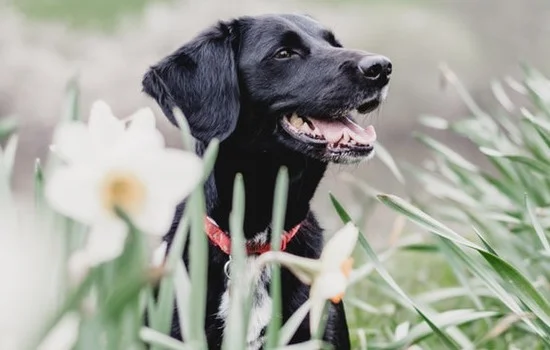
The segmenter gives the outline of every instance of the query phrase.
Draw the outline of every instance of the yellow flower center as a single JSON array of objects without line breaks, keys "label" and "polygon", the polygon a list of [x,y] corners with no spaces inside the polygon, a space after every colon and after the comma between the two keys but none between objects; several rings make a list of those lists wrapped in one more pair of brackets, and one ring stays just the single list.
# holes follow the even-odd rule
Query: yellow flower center
[{"label": "yellow flower center", "polygon": [[[343,262],[340,267],[340,270],[345,277],[349,278],[350,275],[352,270],[353,264],[353,258],[350,257]],[[339,303],[342,299],[344,295],[344,291],[334,296],[330,299],[335,304]]]},{"label": "yellow flower center", "polygon": [[146,195],[146,189],[141,180],[132,173],[122,172],[111,172],[106,175],[102,182],[101,189],[101,198],[103,206],[109,211],[114,212],[115,207],[118,207],[127,213],[135,213],[143,206]]}]

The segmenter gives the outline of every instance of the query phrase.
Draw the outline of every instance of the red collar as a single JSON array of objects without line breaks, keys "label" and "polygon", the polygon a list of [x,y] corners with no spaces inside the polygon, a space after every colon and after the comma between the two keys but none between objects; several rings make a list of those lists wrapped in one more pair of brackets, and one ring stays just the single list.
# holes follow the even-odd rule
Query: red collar
[{"label": "red collar", "polygon": [[[205,219],[205,230],[208,237],[213,244],[219,247],[222,251],[228,255],[230,255],[231,249],[231,240],[229,235],[221,229],[219,227],[214,220],[207,216]],[[269,243],[259,245],[246,242],[247,255],[257,254],[261,254],[271,250],[271,247]],[[287,232],[285,232],[281,238],[281,245],[280,250],[284,251],[288,243],[296,234],[301,226],[301,223],[300,223]]]}]

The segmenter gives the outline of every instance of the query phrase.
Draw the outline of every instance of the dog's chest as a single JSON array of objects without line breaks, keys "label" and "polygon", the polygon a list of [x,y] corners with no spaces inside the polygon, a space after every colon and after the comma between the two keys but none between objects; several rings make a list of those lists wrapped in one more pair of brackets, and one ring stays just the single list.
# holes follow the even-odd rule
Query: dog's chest
[{"label": "dog's chest", "polygon": [[[265,339],[265,333],[268,325],[271,319],[272,305],[272,300],[269,294],[268,286],[271,279],[271,274],[269,269],[265,269],[255,283],[255,289],[253,297],[252,306],[250,312],[249,325],[247,335],[247,350],[255,350],[259,349],[263,346]],[[218,313],[218,317],[224,321],[224,328],[229,312],[230,299],[229,292],[229,283],[221,297]],[[255,257],[248,257],[246,263],[246,274],[245,279],[248,281],[252,280],[255,269],[254,263]]]}]

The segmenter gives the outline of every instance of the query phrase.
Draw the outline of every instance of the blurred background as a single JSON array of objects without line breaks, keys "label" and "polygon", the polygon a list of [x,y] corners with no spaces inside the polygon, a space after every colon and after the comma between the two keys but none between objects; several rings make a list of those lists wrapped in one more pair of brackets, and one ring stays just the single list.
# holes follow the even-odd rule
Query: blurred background
[{"label": "blurred background", "polygon": [[[521,76],[520,62],[530,63],[546,73],[550,67],[550,0],[430,0],[355,1],[197,0],[190,1],[160,0],[0,0],[0,118],[14,114],[20,123],[20,144],[16,167],[14,188],[23,205],[32,194],[32,171],[35,158],[45,156],[53,128],[60,115],[66,84],[71,77],[77,76],[81,88],[82,112],[86,114],[92,101],[103,98],[112,106],[117,116],[124,117],[145,105],[153,107],[157,113],[160,126],[172,145],[178,145],[178,134],[163,118],[155,104],[141,93],[141,77],[147,68],[217,20],[242,15],[284,12],[308,12],[334,31],[344,45],[383,54],[393,59],[394,71],[388,100],[380,112],[371,117],[381,141],[397,161],[418,165],[429,153],[412,138],[412,131],[422,129],[417,120],[420,115],[428,114],[454,120],[469,113],[453,89],[442,86],[438,66],[444,62],[457,74],[481,106],[492,111],[499,109],[490,89],[490,79]],[[323,224],[330,229],[339,223],[335,215],[322,215],[332,211],[327,192],[332,191],[353,211],[359,208],[350,190],[339,178],[344,171],[365,180],[380,191],[402,194],[415,188],[410,183],[405,190],[378,160],[357,166],[331,166],[313,202]],[[392,224],[391,215],[381,209],[371,221],[366,233],[383,244]],[[451,147],[463,153],[471,152],[471,147],[466,141],[439,133]]]}]

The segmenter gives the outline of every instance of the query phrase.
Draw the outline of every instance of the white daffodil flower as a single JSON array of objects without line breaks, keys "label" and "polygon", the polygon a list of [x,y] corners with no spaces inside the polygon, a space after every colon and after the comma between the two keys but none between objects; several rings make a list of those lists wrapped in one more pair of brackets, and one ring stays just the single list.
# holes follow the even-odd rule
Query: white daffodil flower
[{"label": "white daffodil flower", "polygon": [[343,297],[348,284],[349,277],[352,269],[353,259],[350,257],[356,244],[358,237],[358,230],[356,226],[351,223],[347,223],[344,227],[334,234],[326,244],[320,256],[321,268],[311,285],[310,294],[312,305],[310,312],[310,322],[312,331],[317,328],[320,322],[325,301],[329,299],[334,303],[339,303]]},{"label": "white daffodil flower", "polygon": [[117,257],[122,253],[128,230],[125,224],[115,213],[117,207],[123,210],[143,233],[160,237],[168,231],[177,205],[196,187],[202,177],[202,161],[193,153],[164,147],[164,139],[155,126],[154,115],[150,109],[142,109],[129,118],[129,126],[115,117],[106,103],[99,101],[93,104],[88,125],[81,122],[72,122],[59,126],[55,132],[52,149],[65,163],[55,168],[46,184],[45,195],[52,207],[60,213],[89,226],[90,230],[85,248],[75,258],[79,264],[93,266]]},{"label": "white daffodil flower", "polygon": [[318,328],[321,320],[323,309],[327,300],[331,300],[334,303],[339,303],[343,297],[348,284],[350,274],[352,269],[353,259],[350,257],[356,244],[358,238],[359,232],[356,226],[351,222],[346,224],[343,228],[336,232],[326,244],[318,260],[300,257],[283,252],[268,252],[260,256],[257,261],[260,268],[270,262],[277,262],[286,267],[298,278],[304,283],[310,285],[310,298],[311,302],[310,317],[310,329],[312,333]]},{"label": "white daffodil flower", "polygon": [[73,348],[78,338],[80,321],[80,317],[76,312],[72,312],[65,315],[55,327],[48,334],[39,346],[37,350],[69,350]]}]

